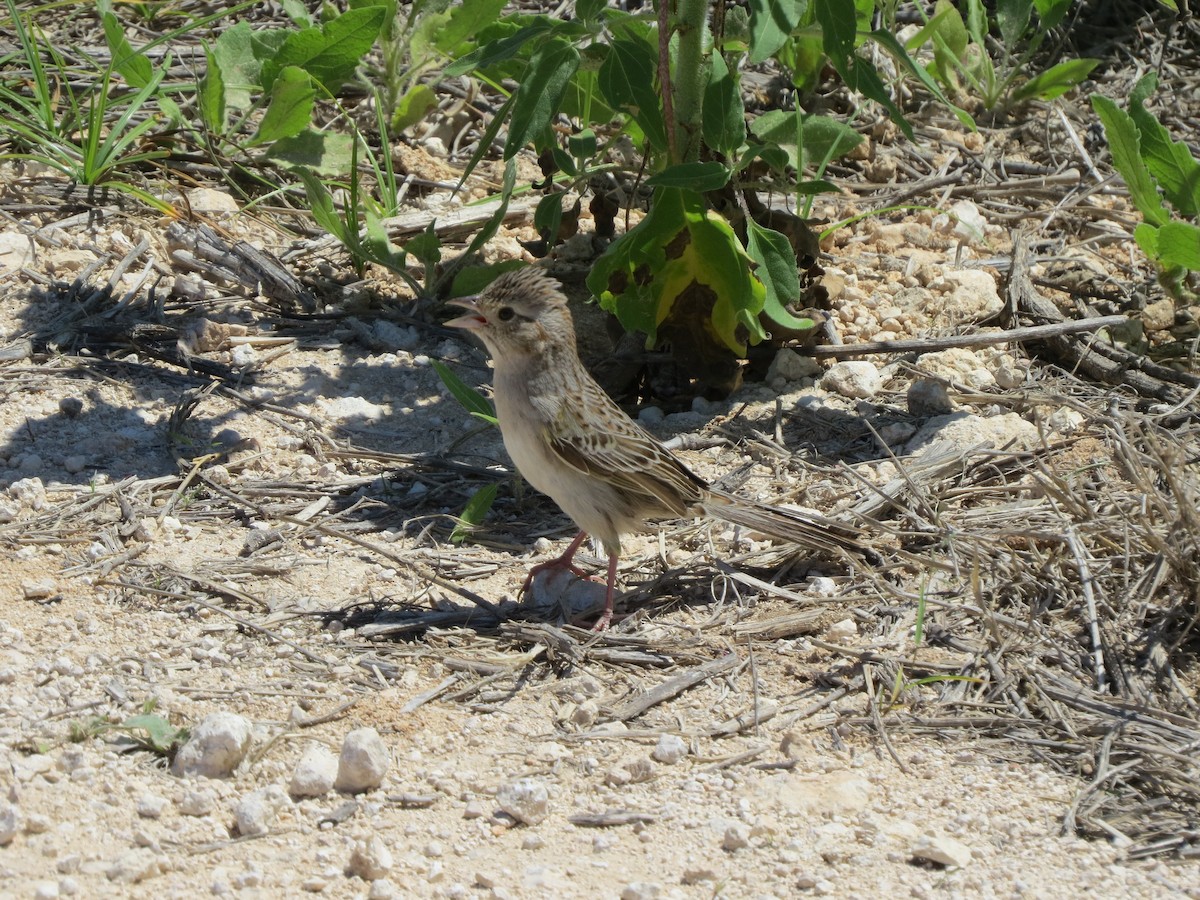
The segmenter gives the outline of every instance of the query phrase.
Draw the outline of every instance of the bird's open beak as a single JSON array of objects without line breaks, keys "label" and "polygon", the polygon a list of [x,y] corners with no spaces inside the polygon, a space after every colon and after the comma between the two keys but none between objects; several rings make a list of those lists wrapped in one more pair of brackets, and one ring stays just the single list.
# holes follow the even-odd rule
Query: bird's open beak
[{"label": "bird's open beak", "polygon": [[487,320],[479,310],[476,296],[462,297],[446,301],[448,305],[460,307],[467,310],[467,314],[454,318],[444,323],[448,327],[459,328],[469,330],[477,330],[487,325]]}]

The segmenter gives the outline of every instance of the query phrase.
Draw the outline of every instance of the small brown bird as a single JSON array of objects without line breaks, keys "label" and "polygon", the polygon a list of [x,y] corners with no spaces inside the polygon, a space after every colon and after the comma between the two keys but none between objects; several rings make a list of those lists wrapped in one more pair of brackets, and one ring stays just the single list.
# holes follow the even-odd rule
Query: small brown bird
[{"label": "small brown bird", "polygon": [[493,358],[495,407],[505,447],[521,474],[537,489],[552,498],[582,529],[558,559],[533,567],[524,585],[527,589],[536,573],[549,568],[568,569],[581,577],[586,574],[573,565],[574,556],[588,534],[599,540],[608,556],[606,607],[594,630],[604,630],[611,621],[621,534],[642,528],[648,519],[709,516],[758,531],[777,539],[812,545],[828,551],[843,549],[866,552],[849,527],[831,520],[753,503],[710,487],[634,421],[604,392],[579,360],[572,319],[559,284],[533,267],[502,274],[477,296],[449,301],[468,312],[445,324],[478,334]]}]

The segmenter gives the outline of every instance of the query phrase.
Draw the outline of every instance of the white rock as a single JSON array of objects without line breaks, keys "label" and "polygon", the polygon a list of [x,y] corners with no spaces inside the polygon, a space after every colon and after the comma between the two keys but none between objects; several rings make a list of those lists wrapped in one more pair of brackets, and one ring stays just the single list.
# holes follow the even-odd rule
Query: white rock
[{"label": "white rock", "polygon": [[975,203],[967,198],[954,203],[947,211],[953,223],[951,230],[954,236],[964,241],[978,244],[983,242],[985,238],[986,221]]},{"label": "white rock", "polygon": [[43,881],[35,884],[33,894],[34,900],[53,900],[60,896],[59,885],[55,882]]},{"label": "white rock", "polygon": [[55,582],[50,578],[34,580],[23,580],[21,584],[23,596],[27,600],[38,600],[47,598],[55,594],[57,590]]},{"label": "white rock", "polygon": [[1000,312],[1003,306],[994,277],[985,271],[974,269],[960,269],[943,272],[943,282],[951,288],[928,313],[932,316],[938,315],[944,320],[942,324],[959,324],[967,322],[980,322]]},{"label": "white rock", "polygon": [[157,819],[161,817],[168,803],[167,799],[161,796],[152,794],[145,794],[138,799],[136,806],[137,813],[141,818]]},{"label": "white rock", "polygon": [[972,850],[961,842],[945,835],[925,835],[918,839],[912,849],[911,853],[914,858],[929,861],[939,865],[950,867],[963,867],[969,864],[972,858]]},{"label": "white rock", "polygon": [[387,407],[376,404],[361,397],[342,397],[334,399],[322,400],[318,404],[326,414],[332,417],[344,420],[355,419],[364,419],[370,421],[382,420],[388,413]]},{"label": "white rock", "polygon": [[1064,434],[1071,434],[1080,428],[1086,421],[1084,415],[1072,408],[1064,406],[1057,409],[1047,417],[1047,423],[1053,431]]},{"label": "white rock", "polygon": [[824,636],[827,641],[844,645],[850,644],[858,635],[858,628],[853,619],[847,618],[831,624],[826,630]]},{"label": "white rock", "polygon": [[523,778],[502,784],[496,795],[497,804],[501,810],[523,824],[536,825],[545,819],[549,812],[549,792],[543,783],[531,778]]},{"label": "white rock", "polygon": [[825,374],[821,383],[825,390],[853,399],[867,399],[877,394],[883,385],[878,371],[872,363],[865,361],[844,361],[834,364]]},{"label": "white rock", "polygon": [[196,727],[188,741],[178,752],[171,768],[176,775],[195,775],[213,778],[227,777],[236,769],[250,749],[252,737],[251,725],[245,718],[232,713],[220,712],[209,715]]},{"label": "white rock", "polygon": [[232,349],[230,355],[231,364],[236,368],[240,369],[244,369],[254,365],[258,360],[258,354],[255,348],[249,344],[239,344]]},{"label": "white rock", "polygon": [[652,755],[655,760],[668,765],[676,764],[687,756],[688,746],[680,736],[672,734],[662,734],[658,740]]},{"label": "white rock", "polygon": [[128,852],[112,863],[105,872],[107,878],[111,881],[123,884],[132,884],[142,882],[158,875],[165,870],[164,860],[153,851],[145,848],[140,848]]},{"label": "white rock", "polygon": [[630,882],[622,888],[620,895],[621,900],[654,900],[662,894],[662,885],[656,882]]},{"label": "white rock", "polygon": [[333,788],[338,774],[338,760],[324,745],[313,745],[302,755],[293,772],[289,787],[289,793],[295,798],[323,796]]},{"label": "white rock", "polygon": [[283,788],[278,785],[272,785],[247,794],[238,800],[233,810],[238,833],[243,836],[259,836],[267,834],[281,812],[290,807],[291,802]]},{"label": "white rock", "polygon": [[351,854],[347,869],[347,875],[373,882],[384,877],[392,870],[394,863],[393,855],[380,836],[373,834],[370,838],[357,842]]},{"label": "white rock", "polygon": [[830,577],[824,576],[812,576],[807,580],[806,587],[808,592],[820,597],[832,597],[837,595],[838,589],[836,581]]},{"label": "white rock", "polygon": [[1030,449],[1038,446],[1040,442],[1038,429],[1015,413],[986,417],[964,413],[953,413],[932,418],[923,425],[903,449],[907,453],[920,453],[936,443],[945,441],[954,446],[966,449],[981,447],[993,448],[1011,445],[1012,449]]},{"label": "white rock", "polygon": [[390,757],[386,746],[376,730],[368,727],[351,731],[344,740],[340,756],[335,786],[338,791],[346,793],[358,793],[378,788],[390,766]]},{"label": "white rock", "polygon": [[215,807],[216,799],[214,794],[208,790],[194,790],[186,793],[176,804],[181,815],[196,817],[205,816],[212,812]]},{"label": "white rock", "polygon": [[420,344],[420,335],[414,327],[404,328],[384,319],[379,319],[373,327],[374,336],[381,346],[387,347],[392,350],[412,351]]},{"label": "white rock", "polygon": [[750,845],[750,829],[746,824],[738,823],[725,829],[722,839],[722,849],[731,852],[743,849]]},{"label": "white rock", "polygon": [[39,511],[44,508],[46,501],[46,491],[40,478],[33,477],[19,479],[11,484],[8,489],[9,494],[14,498],[24,507],[35,511]]},{"label": "white rock", "polygon": [[0,269],[16,269],[33,263],[35,258],[34,244],[31,237],[18,231],[0,232]]},{"label": "white rock", "polygon": [[373,880],[367,895],[368,900],[393,900],[402,896],[398,887],[391,880],[384,878]]},{"label": "white rock", "polygon": [[13,841],[21,826],[21,816],[18,807],[14,804],[4,800],[0,800],[0,846],[6,846]]},{"label": "white rock", "polygon": [[210,213],[237,213],[239,209],[237,202],[233,196],[225,192],[210,188],[201,187],[192,189],[186,193],[189,207],[193,210]]},{"label": "white rock", "polygon": [[776,354],[769,366],[764,380],[769,383],[779,378],[792,382],[818,375],[821,370],[820,366],[813,358],[804,356],[789,348],[781,348]]}]

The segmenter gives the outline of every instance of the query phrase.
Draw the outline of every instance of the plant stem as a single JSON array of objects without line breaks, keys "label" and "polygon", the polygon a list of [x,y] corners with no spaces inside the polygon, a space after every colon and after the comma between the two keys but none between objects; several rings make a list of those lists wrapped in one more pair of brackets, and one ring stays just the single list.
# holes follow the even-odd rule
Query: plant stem
[{"label": "plant stem", "polygon": [[674,27],[678,35],[678,51],[673,88],[673,97],[678,140],[672,156],[672,162],[696,161],[699,156],[703,109],[702,104],[711,62],[704,49],[708,7],[706,0],[678,0]]}]

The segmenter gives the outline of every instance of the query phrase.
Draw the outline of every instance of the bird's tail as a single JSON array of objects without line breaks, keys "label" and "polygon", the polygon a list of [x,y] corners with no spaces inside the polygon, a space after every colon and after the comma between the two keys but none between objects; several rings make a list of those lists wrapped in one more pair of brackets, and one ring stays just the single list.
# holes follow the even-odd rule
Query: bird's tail
[{"label": "bird's tail", "polygon": [[704,513],[714,518],[751,529],[774,539],[813,547],[836,555],[840,551],[849,551],[871,561],[879,556],[861,541],[859,529],[815,513],[797,511],[762,505],[719,491],[711,490],[702,503]]}]

